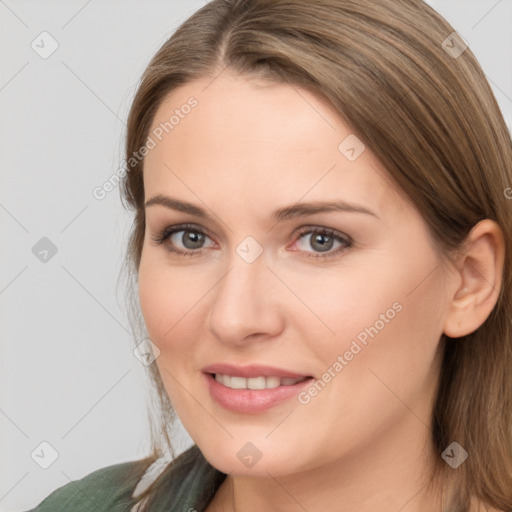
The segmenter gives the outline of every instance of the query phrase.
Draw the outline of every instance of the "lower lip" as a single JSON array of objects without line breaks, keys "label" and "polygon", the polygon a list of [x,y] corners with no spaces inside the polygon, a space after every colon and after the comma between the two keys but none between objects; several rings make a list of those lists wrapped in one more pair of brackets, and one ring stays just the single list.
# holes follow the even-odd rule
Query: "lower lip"
[{"label": "lower lip", "polygon": [[228,410],[239,413],[259,413],[277,405],[297,395],[302,389],[310,384],[313,378],[309,378],[296,384],[288,386],[279,386],[275,388],[259,390],[241,389],[233,389],[218,383],[211,374],[203,373],[203,375],[206,380],[210,394],[215,401]]}]

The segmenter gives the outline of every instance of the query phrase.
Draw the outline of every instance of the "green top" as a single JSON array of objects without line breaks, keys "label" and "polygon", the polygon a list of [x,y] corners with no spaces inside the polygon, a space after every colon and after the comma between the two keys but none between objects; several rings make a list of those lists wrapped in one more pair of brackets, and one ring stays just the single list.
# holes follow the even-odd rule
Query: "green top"
[{"label": "green top", "polygon": [[[95,471],[78,480],[73,481],[55,490],[36,507],[26,512],[128,512],[137,510],[136,501],[133,495],[138,483],[149,468],[151,459],[145,459],[112,465]],[[227,475],[219,471],[208,463],[195,444],[169,463],[156,479],[156,490],[162,490],[158,493],[162,496],[160,500],[149,499],[148,503],[150,512],[190,512],[203,512],[212,499]]]}]

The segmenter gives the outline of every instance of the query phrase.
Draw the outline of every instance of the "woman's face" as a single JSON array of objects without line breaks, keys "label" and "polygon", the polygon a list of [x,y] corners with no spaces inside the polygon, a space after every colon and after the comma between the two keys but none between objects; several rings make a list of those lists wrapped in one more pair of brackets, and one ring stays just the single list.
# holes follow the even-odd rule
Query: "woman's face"
[{"label": "woman's face", "polygon": [[[211,464],[227,474],[285,475],[340,460],[364,460],[363,455],[376,457],[393,444],[429,438],[430,418],[439,372],[440,341],[450,296],[449,273],[444,271],[421,216],[393,187],[389,178],[370,150],[362,145],[328,103],[315,94],[295,86],[257,83],[225,72],[212,81],[196,81],[173,91],[159,109],[152,126],[144,170],[145,201],[164,195],[177,202],[193,205],[186,211],[156,203],[146,207],[146,229],[139,275],[140,301],[149,336],[161,353],[156,361],[169,396],[184,427]],[[270,366],[284,371],[257,369],[250,380],[230,379],[233,386],[280,385],[269,390],[243,389],[231,390],[211,377],[210,372],[242,377],[243,370],[221,369],[204,373],[206,367],[217,364]],[[290,388],[291,382],[260,377],[279,376],[285,371],[311,378]],[[175,229],[162,244],[154,242],[161,231]],[[320,203],[339,203],[340,208],[322,207]]]}]

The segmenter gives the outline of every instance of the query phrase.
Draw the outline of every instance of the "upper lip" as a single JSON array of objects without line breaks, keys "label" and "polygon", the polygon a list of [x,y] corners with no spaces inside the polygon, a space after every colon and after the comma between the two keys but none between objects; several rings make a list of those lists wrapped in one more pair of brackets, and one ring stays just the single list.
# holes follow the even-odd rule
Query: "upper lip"
[{"label": "upper lip", "polygon": [[207,366],[202,369],[203,372],[210,373],[234,376],[238,376],[246,378],[253,378],[261,376],[268,377],[274,376],[282,378],[295,378],[310,377],[310,375],[305,374],[301,374],[284,369],[265,365],[253,364],[245,366],[237,366],[225,363],[219,363]]}]

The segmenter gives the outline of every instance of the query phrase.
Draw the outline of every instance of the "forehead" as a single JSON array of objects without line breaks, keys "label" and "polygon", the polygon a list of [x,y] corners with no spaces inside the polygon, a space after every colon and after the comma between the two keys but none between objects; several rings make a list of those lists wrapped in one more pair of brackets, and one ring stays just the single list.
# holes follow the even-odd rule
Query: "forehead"
[{"label": "forehead", "polygon": [[[211,199],[221,200],[239,198],[243,205],[249,200],[263,207],[294,203],[300,200],[334,200],[338,199],[370,201],[375,210],[389,209],[392,204],[398,205],[400,201],[387,173],[367,147],[355,161],[346,157],[346,140],[359,152],[362,148],[349,127],[341,118],[336,110],[324,97],[294,85],[257,81],[225,72],[216,78],[195,81],[173,90],[160,105],[152,124],[150,135],[156,144],[145,157],[144,178],[146,198],[157,193],[185,196],[192,200],[199,193]],[[390,194],[394,198],[390,206]]]}]

